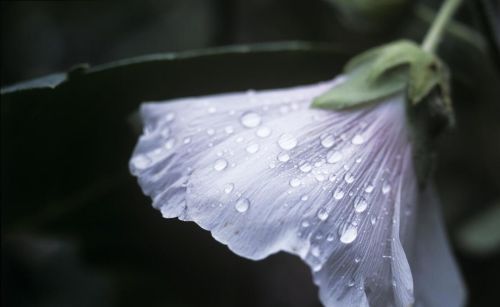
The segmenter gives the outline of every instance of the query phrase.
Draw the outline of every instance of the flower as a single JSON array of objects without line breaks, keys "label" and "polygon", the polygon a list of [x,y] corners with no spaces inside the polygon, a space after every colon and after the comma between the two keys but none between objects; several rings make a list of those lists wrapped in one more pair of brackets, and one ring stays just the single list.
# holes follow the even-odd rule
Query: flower
[{"label": "flower", "polygon": [[431,306],[460,306],[464,300],[464,288],[448,247],[437,210],[437,200],[430,184],[423,193],[418,185],[413,165],[411,135],[407,122],[405,98],[400,94],[355,108],[334,111],[310,108],[313,99],[345,81],[343,76],[332,81],[286,89],[216,95],[145,104],[140,108],[145,128],[130,161],[131,172],[137,177],[144,193],[153,199],[153,205],[166,218],[194,221],[237,254],[257,261],[282,250],[299,256],[312,268],[315,283],[319,286],[321,300],[325,306]]}]

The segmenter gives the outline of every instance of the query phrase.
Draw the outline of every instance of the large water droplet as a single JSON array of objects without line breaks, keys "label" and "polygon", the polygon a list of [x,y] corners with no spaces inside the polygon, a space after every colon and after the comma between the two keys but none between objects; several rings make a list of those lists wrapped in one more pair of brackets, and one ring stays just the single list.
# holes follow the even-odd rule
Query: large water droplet
[{"label": "large water droplet", "polygon": [[249,208],[250,204],[250,202],[248,199],[241,197],[243,198],[238,199],[235,205],[235,209],[239,212],[242,213],[246,212]]},{"label": "large water droplet", "polygon": [[222,159],[217,159],[214,164],[214,170],[218,171],[222,171],[223,170],[227,167],[228,163],[226,160],[221,158]]},{"label": "large water droplet", "polygon": [[259,149],[259,145],[255,143],[256,144],[252,144],[246,147],[246,151],[251,154],[252,154],[256,153]]},{"label": "large water droplet", "polygon": [[234,184],[230,183],[226,184],[224,188],[224,192],[227,194],[229,194],[233,191],[234,187]]},{"label": "large water droplet", "polygon": [[343,157],[342,153],[341,153],[337,151],[332,151],[334,150],[327,152],[327,162],[330,163],[336,163],[340,161]]},{"label": "large water droplet", "polygon": [[285,150],[289,150],[294,148],[297,144],[297,140],[293,135],[286,133],[281,135],[278,141],[279,146],[283,149]]},{"label": "large water droplet", "polygon": [[338,200],[342,199],[344,196],[344,192],[341,188],[337,188],[334,193],[334,198]]},{"label": "large water droplet", "polygon": [[348,225],[343,231],[340,237],[340,241],[345,244],[349,244],[353,242],[357,237],[358,231],[357,233],[357,228],[352,225]]},{"label": "large water droplet", "polygon": [[312,169],[312,165],[310,163],[306,162],[305,163],[301,165],[299,169],[303,172],[305,172],[306,173],[311,171]]},{"label": "large water droplet", "polygon": [[356,212],[361,213],[365,211],[366,210],[368,206],[368,202],[362,197],[359,197],[361,198],[357,199],[354,205],[354,208]]},{"label": "large water droplet", "polygon": [[292,178],[294,179],[291,179],[289,183],[291,187],[298,187],[301,183],[300,179],[296,178]]},{"label": "large water droplet", "polygon": [[285,162],[289,161],[290,157],[286,152],[282,152],[277,156],[279,157],[277,157],[279,161],[284,162]]},{"label": "large water droplet", "polygon": [[269,136],[271,134],[272,130],[270,128],[266,127],[260,127],[256,132],[256,134],[258,137],[265,138]]},{"label": "large water droplet", "polygon": [[322,138],[321,141],[321,145],[326,148],[329,148],[333,146],[334,144],[334,137],[330,134],[328,134]]},{"label": "large water droplet", "polygon": [[318,220],[319,218],[321,221],[325,221],[329,216],[329,215],[328,211],[324,208],[320,208],[317,213]]},{"label": "large water droplet", "polygon": [[247,128],[253,128],[259,126],[261,122],[261,116],[258,114],[254,112],[246,112],[241,116],[240,121],[243,126]]},{"label": "large water droplet", "polygon": [[352,144],[358,145],[363,143],[365,142],[364,138],[360,134],[356,134],[353,138],[352,140]]},{"label": "large water droplet", "polygon": [[345,182],[348,183],[352,183],[355,179],[352,173],[348,172],[347,172],[344,177]]}]

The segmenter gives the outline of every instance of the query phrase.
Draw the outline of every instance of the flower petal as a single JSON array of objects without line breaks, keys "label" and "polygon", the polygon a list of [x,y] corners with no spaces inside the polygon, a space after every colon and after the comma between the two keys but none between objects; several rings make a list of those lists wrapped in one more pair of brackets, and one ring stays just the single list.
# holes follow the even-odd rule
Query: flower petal
[{"label": "flower petal", "polygon": [[308,108],[312,100],[341,80],[331,82],[290,89],[194,98],[159,104],[145,104],[142,109],[145,128],[131,160],[131,170],[139,179],[140,185],[164,216],[192,220],[212,233],[214,237],[239,255],[252,259],[260,259],[279,251],[286,251],[300,256],[313,269],[315,282],[319,285],[321,300],[328,306],[407,306],[413,303],[413,282],[405,251],[411,249],[410,239],[413,234],[415,204],[417,199],[416,184],[405,120],[404,98],[398,97],[355,110],[333,112]]},{"label": "flower petal", "polygon": [[439,200],[433,188],[429,187],[424,194],[422,200],[419,204],[418,221],[418,226],[416,234],[416,246],[414,259],[412,266],[416,287],[416,306],[434,307],[445,306],[454,307],[465,306],[466,294],[465,286],[447,240],[441,215]]}]

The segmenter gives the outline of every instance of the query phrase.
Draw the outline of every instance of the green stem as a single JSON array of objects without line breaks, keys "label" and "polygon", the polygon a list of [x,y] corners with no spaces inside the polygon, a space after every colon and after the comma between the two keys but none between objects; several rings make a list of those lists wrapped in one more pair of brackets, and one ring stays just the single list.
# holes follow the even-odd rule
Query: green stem
[{"label": "green stem", "polygon": [[426,35],[422,44],[422,49],[430,53],[434,53],[443,35],[445,28],[451,19],[453,15],[463,0],[445,0],[444,4],[443,4],[438,13],[436,18],[432,24],[430,29]]}]

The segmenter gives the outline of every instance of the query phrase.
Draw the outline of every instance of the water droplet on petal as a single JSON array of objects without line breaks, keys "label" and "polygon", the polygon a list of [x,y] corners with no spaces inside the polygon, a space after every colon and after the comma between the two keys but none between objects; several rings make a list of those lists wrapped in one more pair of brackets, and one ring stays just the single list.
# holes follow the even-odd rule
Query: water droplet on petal
[{"label": "water droplet on petal", "polygon": [[329,148],[333,146],[334,144],[334,137],[330,134],[328,134],[322,138],[321,141],[321,145],[326,148]]},{"label": "water droplet on petal", "polygon": [[227,134],[232,134],[234,132],[234,128],[231,126],[226,126],[224,129]]},{"label": "water droplet on petal", "polygon": [[307,201],[309,199],[308,195],[303,195],[301,198],[302,201]]},{"label": "water droplet on petal", "polygon": [[144,155],[139,155],[132,159],[132,164],[134,168],[138,170],[142,170],[146,168],[151,165],[152,162],[151,159]]},{"label": "water droplet on petal", "polygon": [[301,170],[301,171],[306,173],[311,171],[312,169],[312,167],[310,163],[306,162],[305,163],[301,165],[299,169]]},{"label": "water droplet on petal", "polygon": [[257,144],[252,144],[246,147],[246,151],[251,154],[252,154],[256,153],[259,149],[259,145]]},{"label": "water droplet on petal", "polygon": [[294,179],[291,179],[289,183],[291,187],[298,187],[301,183],[300,179],[296,178],[292,178]]},{"label": "water droplet on petal", "polygon": [[169,122],[173,121],[175,117],[175,113],[171,112],[168,112],[165,117],[165,122]]},{"label": "water droplet on petal", "polygon": [[164,127],[166,128],[162,129],[160,133],[163,138],[167,138],[171,135],[170,134],[171,131],[169,127]]},{"label": "water droplet on petal", "polygon": [[324,208],[320,208],[317,213],[318,220],[319,218],[321,221],[325,221],[329,216],[329,215],[328,211]]},{"label": "water droplet on petal", "polygon": [[368,202],[362,197],[361,197],[355,202],[354,207],[355,211],[359,213],[360,213],[364,212],[367,208],[368,206]]},{"label": "water droplet on petal", "polygon": [[246,212],[249,208],[250,204],[250,202],[248,199],[244,198],[239,198],[241,199],[238,199],[235,205],[235,209],[239,212],[242,213]]},{"label": "water droplet on petal", "polygon": [[207,134],[210,135],[214,135],[215,134],[215,130],[211,128],[209,129],[207,129]]},{"label": "water droplet on petal", "polygon": [[340,161],[343,157],[342,153],[341,153],[337,151],[329,151],[327,154],[327,162],[330,163],[336,163]]},{"label": "water droplet on petal", "polygon": [[260,127],[256,132],[256,134],[258,137],[265,138],[269,136],[271,134],[272,130],[270,128],[266,127]]},{"label": "water droplet on petal", "polygon": [[254,112],[246,112],[241,116],[240,121],[243,126],[247,128],[253,128],[259,126],[261,122],[261,116],[258,114]]},{"label": "water droplet on petal", "polygon": [[338,200],[342,199],[344,196],[344,192],[341,188],[337,188],[334,193],[334,198]]},{"label": "water droplet on petal", "polygon": [[352,144],[358,145],[364,143],[365,141],[363,137],[359,134],[357,134],[353,137],[352,142]]},{"label": "water droplet on petal", "polygon": [[225,159],[217,159],[214,164],[214,170],[218,171],[222,171],[223,170],[227,167],[228,163]]},{"label": "water droplet on petal", "polygon": [[282,162],[286,162],[289,161],[290,157],[286,152],[283,152],[279,154],[277,158],[278,158],[278,160]]},{"label": "water droplet on petal", "polygon": [[330,242],[334,240],[335,236],[333,233],[329,233],[331,234],[328,234],[326,240]]},{"label": "water droplet on petal", "polygon": [[353,173],[347,172],[344,177],[345,182],[348,183],[352,183],[355,179],[353,175],[351,174]]},{"label": "water droplet on petal", "polygon": [[174,147],[176,140],[173,138],[172,138],[168,140],[167,141],[164,146],[167,149],[172,149]]},{"label": "water droplet on petal", "polygon": [[301,224],[302,227],[306,228],[310,226],[310,223],[306,220],[304,220]]},{"label": "water droplet on petal", "polygon": [[353,242],[357,237],[358,231],[357,233],[357,228],[352,225],[350,225],[346,227],[346,228],[342,233],[340,237],[340,241],[345,244],[349,244]]},{"label": "water droplet on petal", "polygon": [[372,192],[374,188],[374,187],[373,185],[369,185],[365,188],[365,192],[368,193],[372,193]]},{"label": "water droplet on petal", "polygon": [[191,138],[190,137],[186,137],[184,140],[184,144],[189,144],[191,142]]},{"label": "water droplet on petal", "polygon": [[226,184],[224,188],[224,192],[227,194],[229,194],[233,191],[234,187],[234,184],[230,183]]},{"label": "water droplet on petal", "polygon": [[391,189],[391,187],[389,183],[385,182],[384,183],[382,187],[382,193],[385,194],[389,193]]},{"label": "water droplet on petal", "polygon": [[377,218],[375,216],[371,216],[370,219],[371,224],[374,225],[376,224]]},{"label": "water droplet on petal", "polygon": [[311,250],[311,254],[315,257],[319,257],[321,253],[321,251],[319,247],[318,246],[314,246]]},{"label": "water droplet on petal", "polygon": [[213,107],[209,107],[208,109],[208,113],[211,114],[216,113],[216,108],[212,106]]},{"label": "water droplet on petal", "polygon": [[354,263],[358,263],[362,260],[361,259],[360,257],[355,257],[354,261],[356,262]]},{"label": "water droplet on petal", "polygon": [[294,148],[297,144],[297,140],[293,135],[286,133],[281,135],[278,141],[279,146],[283,149],[285,150],[289,150]]}]

